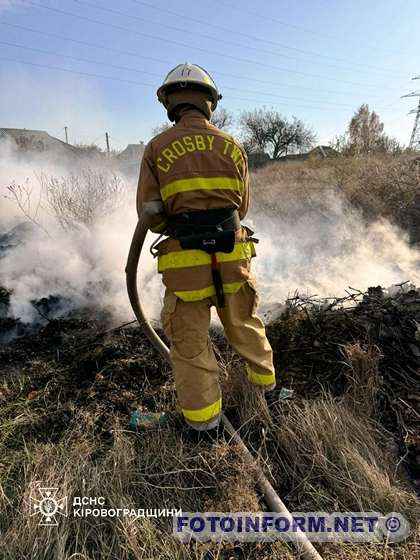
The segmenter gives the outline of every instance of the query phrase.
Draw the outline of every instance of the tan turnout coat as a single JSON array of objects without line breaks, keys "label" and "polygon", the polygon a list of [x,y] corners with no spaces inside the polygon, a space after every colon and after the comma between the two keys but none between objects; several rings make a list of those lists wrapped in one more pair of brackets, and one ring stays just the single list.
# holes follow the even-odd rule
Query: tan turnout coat
[{"label": "tan turnout coat", "polygon": [[[151,229],[156,233],[165,231],[168,216],[180,213],[230,207],[238,210],[240,219],[245,218],[249,205],[249,179],[246,153],[241,145],[230,135],[214,126],[197,109],[183,110],[180,121],[176,125],[153,138],[146,147],[141,166],[137,196],[137,209],[139,216],[146,203],[159,201],[163,203],[164,211],[154,216]],[[202,250],[183,250],[177,240],[169,238],[159,244],[158,271],[162,273],[165,286],[184,301],[198,301],[215,294],[211,276],[210,256]],[[247,228],[242,228],[236,232],[236,244],[232,253],[218,253],[225,293],[236,293],[245,281],[253,282],[250,273],[250,260],[256,253]]]}]

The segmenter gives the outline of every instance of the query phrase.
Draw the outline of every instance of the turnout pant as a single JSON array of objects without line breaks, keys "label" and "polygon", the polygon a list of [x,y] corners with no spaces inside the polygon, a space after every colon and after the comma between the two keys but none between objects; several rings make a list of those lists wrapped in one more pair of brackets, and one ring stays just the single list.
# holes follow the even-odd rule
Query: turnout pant
[{"label": "turnout pant", "polygon": [[166,334],[170,341],[170,353],[178,398],[184,418],[188,424],[198,430],[210,429],[218,425],[221,416],[222,402],[219,381],[219,369],[208,333],[211,315],[211,306],[215,305],[219,317],[223,325],[226,337],[233,348],[245,361],[248,379],[253,383],[271,391],[275,386],[275,377],[271,347],[265,333],[264,324],[256,313],[258,298],[253,281],[249,280],[235,293],[225,295],[225,307],[219,309],[215,296],[198,301],[190,302],[183,301],[170,291],[166,291],[162,313],[162,323]]}]

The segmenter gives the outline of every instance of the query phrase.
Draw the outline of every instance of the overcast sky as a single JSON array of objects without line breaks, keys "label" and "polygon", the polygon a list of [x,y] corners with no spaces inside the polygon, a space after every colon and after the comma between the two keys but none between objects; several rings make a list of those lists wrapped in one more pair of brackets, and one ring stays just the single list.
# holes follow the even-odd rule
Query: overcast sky
[{"label": "overcast sky", "polygon": [[344,130],[355,109],[363,102],[378,112],[385,124],[385,131],[408,144],[414,117],[407,112],[416,106],[418,98],[400,99],[401,94],[420,89],[420,81],[410,79],[420,73],[420,18],[417,0],[394,1],[390,0],[303,0],[296,2],[277,0],[213,0],[209,2],[149,0],[0,0],[0,127],[32,128],[45,130],[64,139],[63,127],[68,126],[71,142],[95,142],[103,146],[105,130],[110,133],[112,147],[122,148],[129,142],[148,141],[153,127],[165,121],[164,108],[157,102],[155,92],[167,71],[180,62],[197,62],[212,73],[223,95],[222,105],[237,116],[243,110],[261,107],[274,108],[287,116],[296,115],[313,128],[320,143],[326,143]]}]

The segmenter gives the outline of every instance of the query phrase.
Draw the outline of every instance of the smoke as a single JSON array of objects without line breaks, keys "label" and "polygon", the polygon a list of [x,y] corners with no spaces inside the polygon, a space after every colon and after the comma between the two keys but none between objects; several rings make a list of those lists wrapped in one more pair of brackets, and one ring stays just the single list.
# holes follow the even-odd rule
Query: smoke
[{"label": "smoke", "polygon": [[[321,297],[345,295],[345,289],[352,286],[363,291],[373,285],[387,286],[408,280],[420,284],[419,271],[420,253],[409,246],[406,234],[385,220],[369,223],[334,190],[327,190],[309,198],[291,199],[276,218],[271,211],[271,217],[260,208],[245,221],[255,230],[260,242],[256,247],[258,255],[253,264],[260,290],[263,310],[275,307],[296,291]],[[32,302],[55,294],[61,298],[62,304],[57,313],[84,306],[91,306],[109,311],[115,324],[134,318],[126,294],[124,267],[129,246],[136,222],[135,199],[136,177],[125,177],[127,196],[123,204],[110,213],[98,217],[91,228],[62,229],[54,218],[44,211],[41,217],[49,236],[36,226],[25,231],[17,246],[9,248],[0,259],[0,285],[12,290],[9,314],[29,323],[40,319]],[[141,298],[148,316],[153,319],[158,319],[162,301],[163,288],[153,259],[147,249],[151,241],[150,237],[143,252],[139,285]],[[0,189],[12,180],[18,181],[27,176],[28,169],[32,167],[30,182],[34,189],[33,196],[39,196],[39,185],[34,177],[34,161],[26,168],[11,155],[0,176]],[[23,220],[12,201],[8,200],[8,208],[0,213],[0,231]],[[41,167],[45,174],[66,175],[70,170],[65,166],[51,165],[46,170],[45,161]]]},{"label": "smoke", "polygon": [[346,296],[345,291],[350,286],[363,291],[376,284],[386,287],[409,280],[415,284],[420,282],[420,252],[410,247],[407,234],[386,220],[379,220],[368,223],[357,210],[349,205],[337,191],[331,190],[311,195],[310,200],[306,198],[291,202],[290,212],[285,211],[276,219],[268,219],[259,211],[249,223],[254,226],[261,243],[256,245],[258,257],[254,261],[254,267],[262,293],[262,299],[266,307],[281,302],[296,291],[305,295],[315,295],[322,297]]},{"label": "smoke", "polygon": [[[110,311],[115,322],[133,318],[125,288],[125,261],[136,221],[135,198],[137,176],[127,176],[127,167],[119,168],[115,160],[92,156],[74,157],[70,151],[57,145],[35,146],[26,151],[17,149],[14,142],[2,139],[0,143],[0,286],[12,291],[10,299],[9,315],[30,323],[41,319],[32,302],[54,295],[58,296],[58,303],[48,314],[49,318],[81,306],[94,306]],[[14,67],[0,72],[0,82],[12,83],[14,87],[0,88],[0,126],[45,130],[49,130],[52,136],[64,138],[63,125],[69,124],[69,142],[79,141],[90,143],[102,137],[105,130],[111,130],[118,135],[122,127],[114,112],[109,110],[104,90],[88,79],[71,77],[38,69],[35,73],[23,68]],[[61,178],[80,174],[88,168],[109,177],[114,172],[123,179],[126,189],[126,200],[123,204],[96,216],[94,223],[85,228],[81,223],[77,228],[63,229],[46,203],[45,196],[39,180],[41,176]],[[147,296],[143,298],[147,313],[160,307],[160,287],[152,257],[145,252],[142,262],[142,287]],[[40,199],[42,203],[36,219],[49,234],[37,226],[12,228],[27,221],[7,187],[14,183],[30,189],[31,216]],[[129,129],[137,139],[144,123],[131,119]],[[0,1],[0,10],[13,6],[14,2]],[[128,131],[125,125],[123,137],[127,137]]]},{"label": "smoke", "polygon": [[[42,225],[43,229],[34,224],[30,227],[17,227],[6,237],[2,254],[0,247],[0,285],[12,291],[10,300],[9,315],[16,317],[27,323],[39,320],[39,314],[33,303],[38,300],[52,295],[60,297],[61,305],[55,311],[55,315],[85,306],[99,308],[109,312],[115,322],[129,320],[133,316],[126,293],[124,268],[129,246],[137,219],[135,207],[135,179],[125,177],[126,195],[121,204],[111,212],[98,217],[90,228],[78,223],[76,228],[62,228],[45,204],[45,194],[40,193],[41,186],[36,177],[40,177],[39,170],[30,177],[28,185],[35,204],[41,195],[43,202],[37,219]],[[146,311],[152,315],[160,306],[160,292],[159,279],[153,273],[155,266],[152,256],[146,252],[143,256],[140,279]],[[13,200],[6,199],[9,209],[14,207],[15,215],[13,220],[2,220],[0,214],[0,232],[15,223],[21,223],[25,218],[19,213]],[[43,173],[55,173],[57,177],[68,175],[69,169],[52,166],[47,171],[43,165]],[[107,173],[102,169],[95,172]],[[6,190],[3,183],[3,196]],[[96,162],[90,162],[93,168]]]},{"label": "smoke", "polygon": [[[7,253],[1,261],[0,283],[13,291],[10,302],[10,314],[28,323],[40,318],[32,302],[54,295],[59,296],[67,303],[59,309],[61,313],[73,308],[88,307],[96,307],[110,312],[116,322],[130,319],[132,315],[126,295],[124,268],[129,245],[136,221],[134,213],[125,208],[98,222],[92,230],[66,231],[57,228],[51,237],[46,236],[40,229],[31,229],[31,237]],[[156,278],[154,283],[150,276],[154,264],[147,255],[142,261],[143,269],[142,278],[146,280],[142,291],[148,295],[145,299],[146,309],[149,313],[158,308],[159,291]]]}]

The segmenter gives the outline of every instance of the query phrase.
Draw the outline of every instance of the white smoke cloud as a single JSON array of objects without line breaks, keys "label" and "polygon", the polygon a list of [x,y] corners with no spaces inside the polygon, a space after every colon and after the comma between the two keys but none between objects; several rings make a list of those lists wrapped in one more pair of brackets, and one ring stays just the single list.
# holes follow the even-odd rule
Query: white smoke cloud
[{"label": "white smoke cloud", "polygon": [[[316,294],[320,297],[343,296],[348,285],[364,291],[371,285],[387,286],[408,280],[420,285],[420,253],[409,246],[406,234],[385,220],[368,224],[354,208],[349,207],[338,193],[322,191],[322,204],[317,205],[316,196],[311,198],[310,205],[305,199],[289,201],[290,209],[277,218],[268,216],[260,210],[244,222],[254,228],[261,242],[256,246],[258,256],[253,262],[261,294],[262,310],[275,307],[297,290],[303,293]],[[35,228],[27,241],[12,250],[0,260],[0,284],[13,290],[11,301],[11,314],[29,322],[39,317],[30,301],[57,294],[71,302],[69,307],[91,305],[111,311],[114,325],[133,318],[126,291],[124,269],[132,234],[136,223],[135,200],[136,178],[127,179],[129,195],[124,206],[105,216],[99,218],[91,229],[62,230],[50,216],[44,215],[45,225],[50,233],[49,238],[39,229]],[[163,289],[154,261],[148,250],[152,238],[147,238],[141,261],[139,288],[141,298],[148,316],[153,319],[159,319]],[[25,177],[27,170],[10,158],[6,173],[2,171],[2,178]],[[60,175],[68,173],[67,169],[51,165],[47,172]],[[20,215],[9,201],[9,215]],[[0,212],[0,232],[5,228]]]},{"label": "white smoke cloud", "polygon": [[305,294],[326,297],[346,296],[345,290],[350,286],[363,291],[371,286],[380,285],[386,287],[409,280],[416,284],[420,283],[420,252],[410,247],[407,234],[386,220],[379,220],[368,224],[356,209],[349,206],[339,194],[331,190],[318,195],[323,200],[317,205],[316,195],[311,197],[310,205],[302,198],[297,212],[295,207],[290,215],[284,213],[276,220],[268,220],[259,213],[251,220],[261,241],[256,247],[258,256],[253,262],[261,290],[263,301],[267,307],[274,302],[281,302],[296,291]]},{"label": "white smoke cloud", "polygon": [[[91,228],[81,226],[76,229],[62,229],[43,198],[43,205],[38,219],[49,235],[35,224],[22,237],[21,243],[4,254],[0,260],[0,285],[12,290],[9,314],[29,323],[40,317],[32,302],[56,294],[65,302],[61,308],[61,312],[82,306],[93,306],[110,311],[115,322],[129,320],[133,316],[125,289],[125,264],[131,239],[137,219],[135,207],[135,192],[136,178],[125,178],[127,194],[124,204],[105,216],[99,216]],[[153,272],[156,266],[151,255],[145,250],[140,269],[141,285],[145,308],[148,313],[157,317],[162,291],[158,277]],[[0,233],[9,230],[14,224],[21,223],[26,219],[19,211],[14,200],[4,199],[7,204],[2,203],[0,214]],[[13,157],[8,160],[7,171],[0,174],[2,197],[6,191],[4,177],[7,172],[18,183],[28,176],[20,165],[16,165],[16,161]],[[40,194],[40,184],[36,177],[42,172],[32,160],[32,172],[29,176],[29,185],[32,190],[31,198],[36,202]],[[44,160],[42,167],[43,173],[60,177],[69,174],[69,168],[51,164],[47,168]],[[90,162],[93,169],[98,163]],[[101,173],[107,173],[101,168]]]},{"label": "white smoke cloud", "polygon": [[[71,304],[65,304],[61,311],[82,306],[91,306],[110,311],[115,322],[130,320],[132,315],[125,289],[125,263],[131,238],[136,222],[136,216],[133,208],[124,208],[99,221],[92,230],[66,231],[56,228],[48,238],[41,230],[35,228],[29,240],[10,251],[1,261],[0,284],[14,290],[11,299],[10,314],[28,323],[40,318],[31,302],[52,295],[58,295]],[[153,315],[160,305],[160,288],[157,277],[152,274],[155,264],[145,250],[141,271],[143,299],[147,313]]]}]

